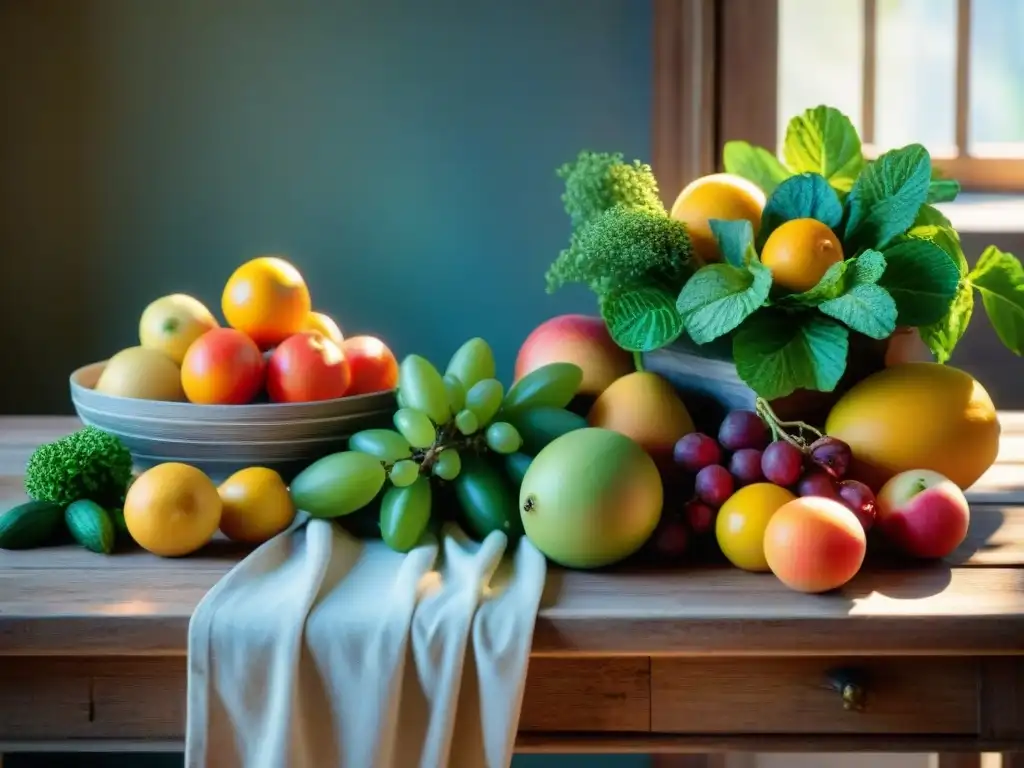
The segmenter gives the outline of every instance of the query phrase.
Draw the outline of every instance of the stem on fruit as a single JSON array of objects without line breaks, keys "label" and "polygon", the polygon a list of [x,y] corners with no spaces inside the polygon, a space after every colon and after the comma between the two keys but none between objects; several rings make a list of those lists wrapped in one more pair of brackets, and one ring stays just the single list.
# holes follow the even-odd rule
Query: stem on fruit
[{"label": "stem on fruit", "polygon": [[[805,453],[808,449],[808,442],[803,435],[805,431],[813,435],[816,439],[824,436],[820,431],[803,421],[785,421],[780,419],[765,399],[758,397],[755,402],[755,409],[757,413],[768,426],[772,433],[773,440],[784,440]],[[795,436],[787,432],[787,428],[799,430],[799,435]]]},{"label": "stem on fruit", "polygon": [[636,371],[641,372],[645,371],[643,364],[642,353],[636,350],[633,354],[633,357]]}]

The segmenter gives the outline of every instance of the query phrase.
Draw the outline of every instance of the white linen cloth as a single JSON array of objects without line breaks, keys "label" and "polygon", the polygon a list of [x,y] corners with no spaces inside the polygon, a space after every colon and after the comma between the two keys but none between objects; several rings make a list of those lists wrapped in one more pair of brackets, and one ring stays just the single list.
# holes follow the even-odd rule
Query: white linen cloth
[{"label": "white linen cloth", "polygon": [[189,625],[186,764],[190,768],[506,768],[511,762],[534,626],[546,574],[545,557],[525,538],[506,556],[507,538],[499,531],[477,544],[456,526],[445,526],[440,542],[431,538],[406,555],[391,552],[381,541],[360,541],[326,520],[303,521],[256,549],[217,583],[198,605]]}]

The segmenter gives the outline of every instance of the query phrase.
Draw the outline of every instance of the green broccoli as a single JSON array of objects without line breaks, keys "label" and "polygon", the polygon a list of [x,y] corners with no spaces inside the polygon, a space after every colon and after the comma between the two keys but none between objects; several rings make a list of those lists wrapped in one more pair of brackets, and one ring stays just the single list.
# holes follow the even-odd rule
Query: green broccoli
[{"label": "green broccoli", "polygon": [[92,426],[86,426],[78,431],[37,448],[30,457],[25,472],[25,491],[32,500],[47,501],[65,505],[80,499],[87,499],[106,507],[120,506],[132,476],[132,456],[118,437]]},{"label": "green broccoli", "polygon": [[616,206],[599,215],[590,223],[574,234],[569,248],[562,252],[546,273],[547,289],[550,294],[566,283],[584,283],[599,296],[628,287],[657,285],[677,293],[697,266],[685,225],[661,213]]},{"label": "green broccoli", "polygon": [[632,209],[665,214],[665,209],[660,197],[657,181],[650,166],[635,159],[631,164],[625,163],[622,153],[601,153],[584,150],[580,152],[575,161],[563,164],[555,173],[565,181],[565,190],[561,198],[574,230],[579,229],[607,210],[617,205]]}]

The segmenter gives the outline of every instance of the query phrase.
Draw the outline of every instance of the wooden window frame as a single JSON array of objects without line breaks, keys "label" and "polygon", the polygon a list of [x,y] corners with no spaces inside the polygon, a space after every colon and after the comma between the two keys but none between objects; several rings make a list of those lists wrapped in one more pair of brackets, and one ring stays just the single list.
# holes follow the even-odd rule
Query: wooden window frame
[{"label": "wooden window frame", "polygon": [[[778,147],[777,122],[778,82],[778,1],[772,0],[654,0],[654,72],[653,163],[668,205],[685,183],[701,175],[721,169],[721,150],[726,140],[741,139],[766,148]],[[956,109],[956,141],[960,153],[954,157],[932,157],[935,166],[960,183],[965,191],[1024,193],[1024,158],[970,157],[961,149],[968,146],[969,121],[967,111]],[[970,0],[958,0],[958,22],[956,103],[967,104],[969,87]],[[866,34],[864,65],[863,113],[866,153],[871,157],[874,119],[875,48],[873,35]],[[865,0],[865,26],[868,31],[876,27],[876,0]]]}]

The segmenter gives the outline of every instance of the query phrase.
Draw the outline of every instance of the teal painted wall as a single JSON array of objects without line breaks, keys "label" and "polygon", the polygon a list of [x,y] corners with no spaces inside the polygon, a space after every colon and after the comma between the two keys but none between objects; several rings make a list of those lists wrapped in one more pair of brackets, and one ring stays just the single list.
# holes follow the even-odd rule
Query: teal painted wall
[{"label": "teal painted wall", "polygon": [[374,332],[392,343],[397,355],[415,351],[442,362],[467,337],[481,334],[493,343],[506,378],[519,343],[536,323],[564,311],[593,311],[592,299],[582,290],[545,295],[543,272],[568,237],[554,168],[582,148],[609,149],[648,159],[651,103],[651,10],[646,0],[293,0],[76,0],[0,2],[0,327],[8,373],[0,378],[0,413],[71,412],[66,377],[73,368],[135,343],[138,314],[151,299],[177,290],[193,293],[218,311],[221,285],[240,261],[267,252],[285,253],[306,273],[317,307],[336,316],[346,333]]}]

